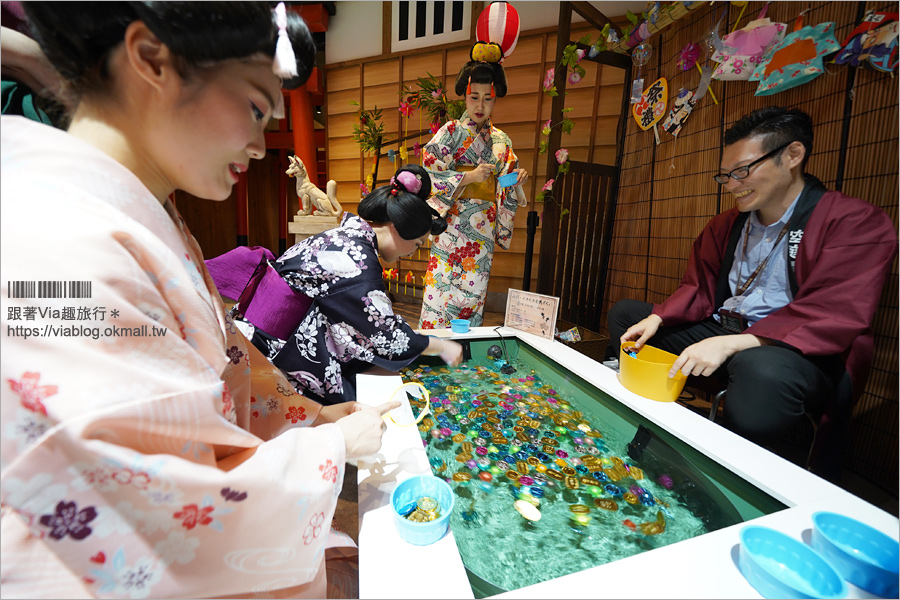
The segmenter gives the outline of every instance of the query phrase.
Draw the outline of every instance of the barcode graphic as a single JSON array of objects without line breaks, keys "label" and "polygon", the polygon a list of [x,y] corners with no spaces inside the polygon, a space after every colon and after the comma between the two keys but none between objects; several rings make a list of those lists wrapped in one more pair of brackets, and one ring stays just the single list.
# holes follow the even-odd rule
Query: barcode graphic
[{"label": "barcode graphic", "polygon": [[8,283],[9,298],[91,298],[91,281],[13,281]]}]

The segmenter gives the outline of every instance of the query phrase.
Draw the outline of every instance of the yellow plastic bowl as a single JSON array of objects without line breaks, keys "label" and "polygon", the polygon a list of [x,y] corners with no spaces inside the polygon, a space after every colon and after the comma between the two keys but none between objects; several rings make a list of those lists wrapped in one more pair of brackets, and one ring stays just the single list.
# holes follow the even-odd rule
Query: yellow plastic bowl
[{"label": "yellow plastic bowl", "polygon": [[636,358],[630,355],[625,351],[634,349],[634,342],[624,342],[620,348],[619,371],[619,379],[623,386],[630,391],[641,396],[660,402],[675,402],[682,393],[687,377],[679,371],[674,378],[669,378],[667,374],[677,357],[673,354],[644,344],[638,351]]}]

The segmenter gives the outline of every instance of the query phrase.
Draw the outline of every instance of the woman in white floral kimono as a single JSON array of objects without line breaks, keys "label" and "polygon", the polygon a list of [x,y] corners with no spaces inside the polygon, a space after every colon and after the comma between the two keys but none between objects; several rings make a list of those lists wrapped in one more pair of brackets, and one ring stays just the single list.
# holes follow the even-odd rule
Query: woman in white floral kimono
[{"label": "woman in white floral kimono", "polygon": [[178,188],[205,199],[224,200],[251,160],[263,158],[265,122],[283,109],[281,87],[303,84],[314,61],[315,45],[302,20],[260,2],[60,3],[28,2],[24,7],[44,52],[79,97],[67,132],[14,116],[2,117],[0,156],[2,171],[2,314],[0,516],[0,582],[4,597],[198,598],[203,597],[326,597],[325,554],[346,458],[371,454],[380,448],[385,406],[374,408],[352,403],[326,408],[295,393],[288,381],[238,331],[227,317],[195,241],[168,197]]},{"label": "woman in white floral kimono", "polygon": [[[297,391],[326,405],[356,400],[356,374],[374,369],[397,372],[422,354],[439,355],[450,365],[461,362],[462,346],[451,340],[417,334],[393,308],[384,286],[379,256],[389,263],[414,253],[431,236],[440,236],[448,224],[427,202],[432,184],[425,169],[413,164],[400,167],[387,185],[378,188],[363,198],[358,207],[359,217],[346,212],[339,227],[300,241],[269,265],[281,279],[273,283],[263,279],[242,310],[246,318],[237,321],[238,326],[269,359],[286,374]],[[247,252],[240,248],[208,262],[213,277],[225,297],[229,289],[221,284],[222,265]],[[289,310],[277,311],[288,304],[296,304]],[[249,273],[235,279],[247,282]],[[282,279],[289,289],[280,289]],[[255,302],[265,302],[261,311]]]},{"label": "woman in white floral kimono", "polygon": [[[447,231],[432,242],[430,259],[426,271],[420,329],[448,328],[452,319],[469,319],[474,327],[481,325],[495,245],[509,250],[518,205],[525,200],[521,186],[529,175],[520,168],[508,136],[490,122],[496,99],[506,94],[507,86],[503,69],[498,63],[471,61],[461,69],[456,82],[456,94],[465,95],[466,111],[459,119],[445,123],[424,148],[424,164],[432,176],[434,192],[431,202],[448,220]],[[513,173],[518,174],[516,183],[506,188],[497,184],[498,177]]]}]

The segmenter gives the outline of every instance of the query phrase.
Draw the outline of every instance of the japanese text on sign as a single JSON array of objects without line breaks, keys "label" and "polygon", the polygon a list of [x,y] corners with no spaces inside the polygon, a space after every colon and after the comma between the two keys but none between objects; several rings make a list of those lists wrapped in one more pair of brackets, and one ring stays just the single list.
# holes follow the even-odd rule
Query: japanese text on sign
[{"label": "japanese text on sign", "polygon": [[558,312],[559,298],[527,292],[520,290],[510,289],[508,295],[505,319],[505,326],[535,334],[548,339],[553,339],[554,331]]}]

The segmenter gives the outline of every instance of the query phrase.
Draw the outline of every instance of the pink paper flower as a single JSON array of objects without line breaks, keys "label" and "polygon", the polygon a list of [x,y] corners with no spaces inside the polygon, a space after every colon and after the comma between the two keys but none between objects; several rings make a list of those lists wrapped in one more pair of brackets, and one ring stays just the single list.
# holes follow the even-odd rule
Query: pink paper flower
[{"label": "pink paper flower", "polygon": [[550,191],[555,181],[555,179],[549,179],[544,185],[542,188],[542,191]]},{"label": "pink paper flower", "polygon": [[582,78],[581,74],[573,70],[568,76],[567,80],[570,85],[574,85],[580,82]]},{"label": "pink paper flower", "polygon": [[576,58],[577,56],[576,62],[582,60],[585,54],[585,50],[583,49],[577,49],[575,52]]},{"label": "pink paper flower", "polygon": [[545,135],[549,135],[551,131],[551,121],[549,118],[544,124],[542,130],[542,134]]},{"label": "pink paper flower", "polygon": [[405,117],[410,117],[413,111],[412,107],[409,103],[405,102],[401,102],[399,106],[399,110]]},{"label": "pink paper flower", "polygon": [[546,71],[543,85],[543,89],[546,91],[550,90],[553,86],[553,84],[555,77],[555,68],[551,68]]},{"label": "pink paper flower", "polygon": [[693,69],[700,55],[700,46],[694,43],[690,43],[685,46],[681,50],[677,64],[683,71]]},{"label": "pink paper flower", "polygon": [[434,99],[440,99],[443,94],[443,92],[442,88],[439,88],[434,91],[431,94]]},{"label": "pink paper flower", "polygon": [[566,148],[561,148],[556,151],[555,155],[557,160],[559,164],[563,164],[568,160],[569,152]]}]

